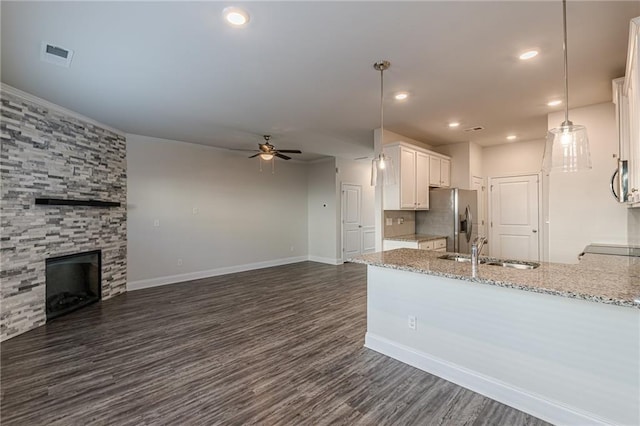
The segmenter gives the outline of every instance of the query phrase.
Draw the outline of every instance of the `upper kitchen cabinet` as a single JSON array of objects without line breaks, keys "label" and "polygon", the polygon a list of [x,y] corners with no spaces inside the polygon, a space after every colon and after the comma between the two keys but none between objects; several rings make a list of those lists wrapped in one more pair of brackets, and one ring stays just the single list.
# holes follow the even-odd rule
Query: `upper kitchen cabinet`
[{"label": "upper kitchen cabinet", "polygon": [[395,185],[384,185],[384,198],[383,202],[384,210],[427,210],[429,207],[429,162],[430,157],[427,151],[421,149],[408,144],[400,143],[385,146],[384,151],[386,155],[390,157],[396,169],[397,178]]},{"label": "upper kitchen cabinet", "polygon": [[450,173],[451,169],[450,164],[450,159],[446,157],[439,155],[430,155],[430,163],[429,186],[434,187],[450,187]]},{"label": "upper kitchen cabinet", "polygon": [[[620,142],[620,156],[622,160],[628,160],[628,173],[627,178],[628,202],[633,207],[640,207],[640,62],[640,17],[631,20],[630,29],[629,46],[625,79],[614,80],[614,101],[616,107],[618,126],[618,135]],[[618,170],[622,172],[622,168]]]}]

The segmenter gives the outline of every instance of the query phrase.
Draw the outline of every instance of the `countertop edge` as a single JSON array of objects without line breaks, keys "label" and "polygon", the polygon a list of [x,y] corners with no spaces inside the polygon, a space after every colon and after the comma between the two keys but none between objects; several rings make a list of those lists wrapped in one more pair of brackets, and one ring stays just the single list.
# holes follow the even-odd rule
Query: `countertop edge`
[{"label": "countertop edge", "polygon": [[475,278],[463,275],[445,273],[408,266],[369,261],[358,259],[347,259],[348,262],[405,271],[460,280],[469,282],[527,291],[542,294],[546,294],[612,305],[634,308],[640,310],[640,295],[633,300],[639,300],[635,304],[634,301],[605,298],[597,296],[572,292],[566,292],[550,289],[534,287],[508,282],[500,281],[479,277]]},{"label": "countertop edge", "polygon": [[421,242],[432,241],[440,239],[445,239],[448,237],[441,235],[430,235],[412,234],[403,235],[394,237],[385,237],[384,240],[394,241],[411,242],[416,242],[420,243]]}]

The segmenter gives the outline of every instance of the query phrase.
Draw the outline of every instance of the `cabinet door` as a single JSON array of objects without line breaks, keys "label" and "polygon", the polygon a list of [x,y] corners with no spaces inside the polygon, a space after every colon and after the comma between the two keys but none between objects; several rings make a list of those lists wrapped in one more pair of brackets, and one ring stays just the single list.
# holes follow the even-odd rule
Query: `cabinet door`
[{"label": "cabinet door", "polygon": [[433,250],[434,248],[434,246],[433,241],[427,241],[425,242],[420,242],[419,245],[419,249],[424,250]]},{"label": "cabinet door", "polygon": [[430,156],[420,152],[416,152],[416,209],[423,210],[427,210],[429,207],[429,182],[430,176],[429,172],[430,168]]},{"label": "cabinet door", "polygon": [[401,209],[415,209],[416,205],[416,200],[415,196],[416,192],[416,151],[403,148],[401,148],[400,157],[400,205]]},{"label": "cabinet door", "polygon": [[445,159],[441,159],[441,169],[440,173],[441,179],[441,186],[445,187],[449,187],[450,185],[450,160]]},{"label": "cabinet door", "polygon": [[638,67],[638,60],[636,60],[630,78],[628,90],[627,94],[628,98],[629,128],[629,180],[630,202],[640,202],[640,115],[640,77],[640,71]]},{"label": "cabinet door", "polygon": [[434,249],[446,251],[446,239],[443,238],[443,239],[434,240],[433,243]]},{"label": "cabinet door", "polygon": [[441,186],[441,158],[431,156],[430,159],[429,183],[430,186],[434,186],[438,187]]}]

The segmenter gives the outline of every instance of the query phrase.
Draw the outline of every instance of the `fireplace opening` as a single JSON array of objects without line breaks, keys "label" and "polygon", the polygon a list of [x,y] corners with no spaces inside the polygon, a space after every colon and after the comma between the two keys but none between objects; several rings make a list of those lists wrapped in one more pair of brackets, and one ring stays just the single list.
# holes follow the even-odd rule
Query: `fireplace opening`
[{"label": "fireplace opening", "polygon": [[46,316],[48,320],[64,315],[101,299],[101,250],[81,253],[46,259]]}]

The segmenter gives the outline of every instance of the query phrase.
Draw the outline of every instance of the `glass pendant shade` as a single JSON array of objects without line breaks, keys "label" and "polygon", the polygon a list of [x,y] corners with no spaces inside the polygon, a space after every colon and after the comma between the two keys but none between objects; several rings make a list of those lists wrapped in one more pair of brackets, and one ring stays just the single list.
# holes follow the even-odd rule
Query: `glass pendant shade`
[{"label": "glass pendant shade", "polygon": [[572,172],[591,169],[592,166],[586,127],[579,125],[563,125],[548,131],[543,160],[543,171],[548,173],[553,172]]},{"label": "glass pendant shade", "polygon": [[394,166],[392,159],[384,154],[381,154],[372,160],[371,179],[371,186],[376,186],[380,184],[385,185],[393,185],[396,183]]}]

